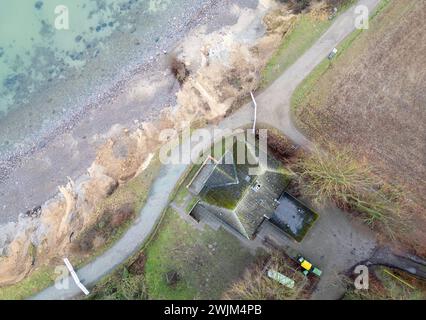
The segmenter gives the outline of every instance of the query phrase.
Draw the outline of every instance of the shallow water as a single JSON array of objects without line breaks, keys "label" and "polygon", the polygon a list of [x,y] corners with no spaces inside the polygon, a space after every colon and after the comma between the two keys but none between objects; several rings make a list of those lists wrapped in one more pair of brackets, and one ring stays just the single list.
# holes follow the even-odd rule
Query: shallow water
[{"label": "shallow water", "polygon": [[271,218],[270,221],[284,231],[294,238],[299,242],[302,240],[308,230],[312,225],[318,217],[316,213],[312,211],[294,198],[285,192],[279,199],[280,204],[274,214]]},{"label": "shallow water", "polygon": [[[157,72],[161,67],[159,63],[164,50],[170,51],[194,26],[204,24],[211,31],[236,21],[236,17],[229,9],[231,5],[256,8],[258,0],[81,0],[0,0],[0,174],[15,163],[8,159],[16,159],[46,145],[54,137],[68,130],[85,116],[87,111],[101,105],[123,89],[126,83],[136,74],[143,76],[148,62]],[[69,30],[57,30],[55,22],[61,14],[54,10],[60,5],[66,5],[69,17]]]},{"label": "shallow water", "polygon": [[[133,11],[144,2],[147,13],[166,9],[170,1],[139,1],[135,0],[127,1],[101,0],[46,0],[42,1],[2,0],[0,6],[0,116],[5,114],[19,104],[29,102],[31,93],[35,92],[39,85],[46,81],[51,82],[58,78],[64,77],[63,72],[69,68],[82,68],[94,56],[100,53],[102,46],[102,42],[120,27],[126,27],[124,17],[131,16]],[[55,25],[55,19],[60,19],[61,11],[55,14],[55,8],[61,5],[68,7],[69,30],[58,30]],[[132,27],[127,26],[130,32]]]},{"label": "shallow water", "polygon": [[[1,0],[0,5],[0,151],[44,126],[49,118],[59,118],[58,114],[65,114],[77,105],[78,98],[95,90],[95,86],[103,84],[125,66],[137,50],[140,57],[146,48],[160,44],[165,36],[169,22],[178,15],[184,16],[191,1],[187,0],[177,3],[170,0],[129,0],[125,1],[109,0]],[[60,4],[68,7],[69,29],[57,29],[55,22],[62,13],[54,11]],[[204,1],[192,1],[195,7]],[[26,111],[16,116],[17,111]]]}]

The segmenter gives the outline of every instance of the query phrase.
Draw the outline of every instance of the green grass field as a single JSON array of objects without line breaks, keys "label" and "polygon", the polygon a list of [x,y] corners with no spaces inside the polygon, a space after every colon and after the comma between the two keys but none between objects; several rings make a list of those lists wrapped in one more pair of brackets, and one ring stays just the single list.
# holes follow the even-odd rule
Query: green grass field
[{"label": "green grass field", "polygon": [[4,287],[0,288],[0,300],[20,300],[35,294],[52,284],[55,276],[54,271],[50,268],[40,268],[32,273],[31,276],[26,278],[17,284],[12,286]]},{"label": "green grass field", "polygon": [[[255,261],[256,256],[243,247],[237,238],[221,228],[216,231],[208,227],[204,230],[196,229],[189,223],[185,221],[172,209],[168,208],[156,234],[144,250],[136,255],[143,254],[146,259],[143,268],[143,274],[132,274],[130,262],[120,268],[111,275],[107,277],[94,288],[91,299],[138,299],[142,298],[153,299],[219,299],[222,295],[243,273],[248,266]],[[166,275],[170,272],[175,272],[178,276],[178,280],[172,284],[167,284]]]},{"label": "green grass field", "polygon": [[[245,269],[256,258],[240,244],[239,240],[223,229],[215,231],[208,227],[203,231],[196,229],[190,224],[184,221],[172,210],[168,210],[156,237],[146,250],[147,261],[145,267],[145,277],[150,299],[211,299],[220,298],[223,292],[242,274]],[[180,280],[173,287],[167,284],[165,274],[171,271],[179,273]]]}]

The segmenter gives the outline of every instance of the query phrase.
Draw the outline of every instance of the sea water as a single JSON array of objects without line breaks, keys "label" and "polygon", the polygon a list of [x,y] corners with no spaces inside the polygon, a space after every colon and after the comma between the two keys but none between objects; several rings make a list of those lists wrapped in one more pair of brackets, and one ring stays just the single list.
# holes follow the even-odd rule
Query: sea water
[{"label": "sea water", "polygon": [[[60,78],[63,71],[68,68],[82,68],[90,58],[89,52],[99,52],[98,45],[124,22],[119,18],[130,14],[139,1],[87,0],[0,0],[0,116],[6,115],[8,111],[20,104],[28,102],[30,98],[30,94],[37,90],[37,86],[46,81],[52,82],[55,78]],[[55,19],[65,12],[59,10],[55,13],[56,8],[60,8],[64,6],[68,9],[69,29],[57,30],[55,24]],[[161,1],[151,1],[148,5],[148,9],[157,10],[167,7],[167,2]]]},{"label": "sea water", "polygon": [[[21,109],[30,110],[37,103],[45,106],[24,114],[21,118],[14,116],[14,125],[24,132],[25,128],[33,130],[41,123],[42,119],[71,107],[76,94],[90,91],[96,82],[94,78],[101,79],[102,74],[106,78],[115,74],[118,69],[126,65],[127,53],[132,51],[125,46],[137,44],[141,53],[145,47],[152,46],[165,36],[171,20],[176,19],[176,15],[185,15],[186,6],[191,6],[190,0],[175,1],[167,0],[0,0],[0,150],[11,142],[15,142],[12,136],[16,131],[9,121],[3,121],[11,114]],[[58,29],[55,22],[64,12],[57,9],[67,7],[69,28]],[[64,104],[58,96],[66,97],[68,102]],[[45,100],[35,99],[45,94]],[[47,115],[40,116],[45,110]],[[194,4],[202,1],[191,1]],[[64,88],[71,83],[70,88]]]}]

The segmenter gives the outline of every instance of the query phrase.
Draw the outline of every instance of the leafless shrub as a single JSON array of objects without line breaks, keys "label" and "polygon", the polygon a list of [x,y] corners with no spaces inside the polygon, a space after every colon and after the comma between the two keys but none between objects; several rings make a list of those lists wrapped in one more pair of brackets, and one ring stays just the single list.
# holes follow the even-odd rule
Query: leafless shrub
[{"label": "leafless shrub", "polygon": [[315,202],[321,204],[331,200],[338,206],[343,209],[362,213],[367,223],[372,224],[379,222],[388,228],[389,235],[392,235],[396,227],[402,227],[401,222],[397,221],[400,213],[400,200],[402,197],[401,191],[394,187],[387,184],[374,173],[367,163],[356,160],[349,150],[338,150],[330,145],[327,152],[317,150],[305,157],[301,158],[293,168],[297,173],[300,178],[301,189],[303,193],[313,198]]},{"label": "leafless shrub", "polygon": [[123,268],[120,274],[115,275],[113,280],[106,283],[97,288],[92,292],[91,299],[102,300],[144,300],[148,299],[148,295],[144,275],[134,275],[130,273],[126,268]]}]

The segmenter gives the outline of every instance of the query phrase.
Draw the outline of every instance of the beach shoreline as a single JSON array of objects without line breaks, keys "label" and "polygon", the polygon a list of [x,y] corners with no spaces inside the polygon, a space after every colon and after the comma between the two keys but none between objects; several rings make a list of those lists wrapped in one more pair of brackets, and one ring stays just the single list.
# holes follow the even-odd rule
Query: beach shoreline
[{"label": "beach shoreline", "polygon": [[[101,85],[95,89],[91,88],[89,96],[81,95],[76,102],[82,104],[68,110],[55,121],[43,123],[40,129],[23,138],[8,151],[0,153],[0,224],[17,221],[19,215],[40,205],[57,193],[57,187],[65,183],[68,176],[75,178],[83,174],[96,155],[95,148],[105,141],[112,126],[118,123],[123,127],[137,127],[137,123],[154,119],[163,109],[174,105],[179,85],[170,72],[168,66],[167,55],[191,30],[202,25],[212,30],[235,23],[237,18],[230,13],[229,6],[237,4],[242,7],[257,7],[257,0],[241,0],[236,3],[228,0],[205,1],[198,12],[188,12],[187,20],[176,22],[181,28],[178,33],[171,26],[169,36],[154,44],[152,50],[134,55],[134,60],[127,64],[125,69],[120,69],[121,73],[110,79],[110,83]],[[133,84],[143,82],[149,83],[151,78],[161,90],[161,96],[141,100],[128,100],[129,91],[135,89]],[[86,142],[93,136],[102,137],[94,141]],[[15,117],[20,118],[20,110],[16,110]],[[65,95],[63,100],[68,101],[72,98]],[[127,116],[117,114],[126,112]]]}]

